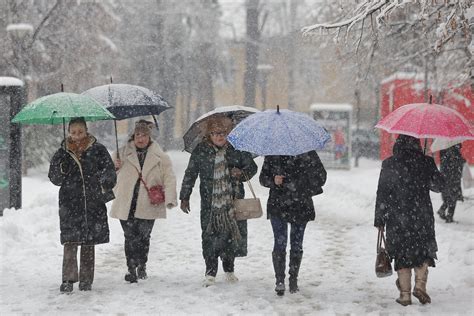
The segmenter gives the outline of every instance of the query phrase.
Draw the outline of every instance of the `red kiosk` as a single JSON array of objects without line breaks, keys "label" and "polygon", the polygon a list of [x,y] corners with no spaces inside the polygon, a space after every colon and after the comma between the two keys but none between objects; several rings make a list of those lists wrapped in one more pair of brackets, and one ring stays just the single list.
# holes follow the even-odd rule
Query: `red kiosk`
[{"label": "red kiosk", "polygon": [[[423,76],[418,74],[398,72],[383,80],[381,84],[381,103],[380,108],[381,114],[381,118],[385,117],[387,114],[401,106],[411,103],[424,103],[424,85]],[[433,103],[444,105],[454,109],[461,113],[474,127],[474,93],[469,85],[465,85],[441,96],[441,100],[433,100]],[[382,160],[392,155],[392,147],[397,135],[381,130],[380,137],[380,157]],[[466,160],[470,164],[474,164],[474,140],[463,141],[463,146],[462,153]],[[428,93],[432,94],[429,89]]]}]

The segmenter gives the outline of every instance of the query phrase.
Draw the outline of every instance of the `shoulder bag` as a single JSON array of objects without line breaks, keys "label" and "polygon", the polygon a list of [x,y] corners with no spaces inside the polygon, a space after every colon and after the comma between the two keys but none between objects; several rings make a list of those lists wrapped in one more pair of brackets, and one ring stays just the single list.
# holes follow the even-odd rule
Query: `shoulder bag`
[{"label": "shoulder bag", "polygon": [[392,271],[391,260],[388,253],[384,247],[386,243],[384,235],[384,230],[380,229],[378,232],[377,249],[377,253],[375,267],[376,276],[380,278],[385,277],[392,275]]},{"label": "shoulder bag", "polygon": [[263,213],[260,201],[256,196],[252,187],[249,179],[246,173],[244,173],[245,178],[253,196],[253,198],[243,199],[235,199],[234,202],[235,216],[237,221],[245,220],[250,219],[262,217]]}]

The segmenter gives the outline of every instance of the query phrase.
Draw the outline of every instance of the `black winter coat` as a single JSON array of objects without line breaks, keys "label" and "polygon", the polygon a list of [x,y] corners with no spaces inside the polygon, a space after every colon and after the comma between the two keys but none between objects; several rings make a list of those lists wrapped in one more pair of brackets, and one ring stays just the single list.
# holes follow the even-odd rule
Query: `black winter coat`
[{"label": "black winter coat", "polygon": [[[435,235],[433,210],[429,191],[440,192],[444,185],[444,180],[437,168],[433,158],[423,155],[418,139],[414,139],[418,143],[416,148],[411,140],[407,143],[398,138],[393,150],[393,156],[383,161],[379,179],[376,201],[374,227],[386,226],[386,234],[387,250],[391,258],[395,260],[395,269],[420,267],[426,260],[432,267],[436,258],[437,246]],[[407,135],[401,139],[407,139]]]},{"label": "black winter coat", "polygon": [[446,186],[442,192],[442,197],[443,201],[449,204],[453,204],[458,200],[463,200],[462,189],[461,185],[463,166],[466,160],[462,157],[460,144],[449,148],[445,150],[440,151],[440,156],[441,160],[440,169],[441,172],[445,178],[446,182]]},{"label": "black winter coat", "polygon": [[61,238],[61,244],[70,242],[91,245],[109,242],[109,230],[107,218],[107,211],[105,203],[113,197],[112,190],[116,183],[116,175],[114,165],[108,152],[104,146],[99,143],[91,136],[88,148],[83,152],[80,160],[70,150],[66,150],[62,147],[53,155],[48,175],[52,183],[60,187],[59,194],[59,211]]},{"label": "black winter coat", "polygon": [[[277,217],[288,222],[301,224],[315,219],[315,211],[313,203],[312,196],[322,193],[322,187],[325,183],[327,174],[325,169],[316,152],[312,151],[307,153],[296,156],[266,156],[262,168],[259,179],[261,185],[270,188],[269,197],[267,203],[267,217]],[[275,175],[284,175],[283,185],[277,186],[274,182]]]},{"label": "black winter coat", "polygon": [[[212,145],[208,141],[203,141],[195,147],[191,155],[182,183],[180,194],[180,200],[189,200],[196,180],[199,175],[200,181],[200,186],[201,210],[200,214],[202,234],[202,243],[203,257],[207,257],[216,255],[216,245],[218,241],[216,236],[208,234],[206,231],[210,218],[214,175],[215,151]],[[235,167],[241,170],[251,179],[257,173],[257,166],[253,160],[250,153],[236,150],[230,145],[227,146],[225,157],[229,170]],[[247,221],[237,221],[241,237],[236,247],[234,243],[229,243],[225,248],[221,254],[222,256],[241,257],[247,255]],[[237,181],[233,181],[232,188],[235,200],[243,198],[245,194],[243,184],[246,178],[242,178]]]}]

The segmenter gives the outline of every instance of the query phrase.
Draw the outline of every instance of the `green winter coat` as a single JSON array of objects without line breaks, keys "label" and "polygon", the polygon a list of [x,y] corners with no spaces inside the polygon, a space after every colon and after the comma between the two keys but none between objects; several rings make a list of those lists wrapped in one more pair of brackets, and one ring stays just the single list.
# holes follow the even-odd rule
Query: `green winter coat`
[{"label": "green winter coat", "polygon": [[[191,155],[183,180],[180,193],[180,200],[189,200],[197,177],[199,176],[200,183],[201,210],[200,214],[202,234],[202,249],[204,258],[212,256],[231,257],[241,257],[247,255],[247,221],[239,221],[237,223],[242,237],[237,243],[233,242],[228,242],[228,238],[224,240],[218,236],[207,234],[206,229],[210,218],[213,184],[215,151],[212,145],[208,141],[204,141],[196,146]],[[257,172],[257,166],[253,160],[250,153],[236,150],[229,144],[225,155],[229,171],[234,167],[240,169],[247,175],[250,180]],[[232,182],[232,187],[235,199],[243,198],[245,194],[242,181],[246,178],[242,178]]]}]

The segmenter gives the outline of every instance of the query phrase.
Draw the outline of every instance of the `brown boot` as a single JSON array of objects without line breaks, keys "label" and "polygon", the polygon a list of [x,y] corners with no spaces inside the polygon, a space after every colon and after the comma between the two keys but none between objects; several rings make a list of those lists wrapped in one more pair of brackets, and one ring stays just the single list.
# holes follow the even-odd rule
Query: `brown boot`
[{"label": "brown boot", "polygon": [[399,289],[400,293],[400,297],[396,299],[396,302],[404,306],[410,305],[412,304],[411,299],[411,269],[407,268],[403,268],[405,269],[400,269],[397,271],[398,275],[398,279],[396,281],[397,288]]},{"label": "brown boot", "polygon": [[431,303],[431,299],[430,297],[426,292],[426,287],[428,272],[428,264],[424,263],[421,267],[417,267],[413,270],[415,270],[415,285],[413,291],[413,295],[418,299],[421,304],[424,304]]}]

